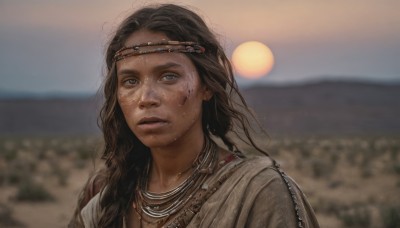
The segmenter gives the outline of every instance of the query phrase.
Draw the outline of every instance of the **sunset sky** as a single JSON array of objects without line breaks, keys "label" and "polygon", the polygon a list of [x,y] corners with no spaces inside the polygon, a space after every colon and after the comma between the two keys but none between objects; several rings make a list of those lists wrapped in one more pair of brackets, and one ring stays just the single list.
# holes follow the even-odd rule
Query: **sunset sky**
[{"label": "sunset sky", "polygon": [[[262,42],[270,47],[275,56],[275,66],[269,75],[257,81],[238,80],[243,85],[254,83],[295,83],[318,79],[333,79],[371,80],[386,82],[400,82],[400,0],[339,0],[331,1],[309,0],[231,0],[227,1],[205,0],[189,0],[187,1],[161,1],[183,4],[198,12],[218,35],[229,57],[237,45],[243,42],[253,40]],[[118,23],[137,7],[150,3],[160,3],[160,1],[61,0],[0,0],[0,91],[46,93],[70,92],[75,93],[94,93],[102,82],[103,54],[107,42]]]}]

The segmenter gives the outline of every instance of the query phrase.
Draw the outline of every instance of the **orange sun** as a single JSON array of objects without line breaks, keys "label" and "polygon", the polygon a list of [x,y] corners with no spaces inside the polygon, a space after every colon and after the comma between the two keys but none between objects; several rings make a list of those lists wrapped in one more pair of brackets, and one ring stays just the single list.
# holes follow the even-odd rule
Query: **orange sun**
[{"label": "orange sun", "polygon": [[259,78],[267,74],[272,70],[274,63],[274,57],[272,51],[265,45],[259,42],[255,41],[248,41],[250,42],[245,42],[236,47],[232,55],[232,62],[235,70],[242,76],[246,78],[253,79]]}]

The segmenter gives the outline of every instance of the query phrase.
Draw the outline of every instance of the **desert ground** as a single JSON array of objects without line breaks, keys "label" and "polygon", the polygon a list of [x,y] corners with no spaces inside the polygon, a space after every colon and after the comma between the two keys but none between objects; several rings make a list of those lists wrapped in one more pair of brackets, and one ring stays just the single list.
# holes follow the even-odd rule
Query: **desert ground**
[{"label": "desert ground", "polygon": [[[326,228],[349,227],[400,227],[400,147],[400,137],[369,137],[339,138],[333,137],[300,139],[284,138],[264,140],[269,152],[281,165],[286,172],[295,179],[302,188],[314,208],[321,226]],[[78,194],[90,173],[102,166],[99,157],[102,146],[102,140],[98,137],[85,136],[81,137],[27,137],[1,138],[0,143],[1,152],[0,157],[0,227],[66,227],[73,213]],[[257,153],[243,146],[242,150],[252,156]]]}]

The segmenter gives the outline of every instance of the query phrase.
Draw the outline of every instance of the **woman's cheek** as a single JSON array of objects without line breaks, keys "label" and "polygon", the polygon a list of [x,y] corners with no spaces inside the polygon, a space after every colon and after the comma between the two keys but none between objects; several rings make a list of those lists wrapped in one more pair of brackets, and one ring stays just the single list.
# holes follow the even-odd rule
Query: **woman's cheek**
[{"label": "woman's cheek", "polygon": [[121,108],[124,114],[126,115],[129,110],[132,110],[132,106],[135,105],[136,105],[137,100],[133,95],[131,92],[124,90],[120,90],[122,91],[118,91],[117,98],[119,105]]},{"label": "woman's cheek", "polygon": [[119,103],[120,102],[130,102],[130,103],[136,100],[134,91],[129,89],[119,88],[117,94]]},{"label": "woman's cheek", "polygon": [[180,92],[176,94],[173,99],[177,102],[179,108],[184,108],[188,105],[190,105],[190,103],[191,91],[186,89],[184,90],[178,91]]}]

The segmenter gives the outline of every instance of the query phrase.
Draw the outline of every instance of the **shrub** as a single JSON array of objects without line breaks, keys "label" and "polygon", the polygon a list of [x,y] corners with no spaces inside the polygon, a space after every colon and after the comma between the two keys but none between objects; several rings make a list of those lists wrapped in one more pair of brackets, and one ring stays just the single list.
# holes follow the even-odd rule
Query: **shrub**
[{"label": "shrub", "polygon": [[332,174],[333,170],[332,164],[331,164],[323,159],[322,159],[315,158],[310,161],[311,163],[311,167],[312,173],[315,178],[326,177],[330,176]]},{"label": "shrub", "polygon": [[14,172],[10,173],[7,177],[7,183],[11,185],[15,185],[20,183],[22,179],[23,181],[24,177],[24,174],[23,176],[22,172]]},{"label": "shrub", "polygon": [[68,182],[68,179],[69,175],[68,171],[61,168],[58,164],[54,162],[52,166],[53,173],[56,177],[58,180],[59,185],[63,186],[67,186]]},{"label": "shrub", "polygon": [[369,210],[367,208],[358,206],[360,207],[358,207],[352,208],[343,212],[339,213],[338,217],[346,227],[369,227],[371,222],[371,214]]},{"label": "shrub", "polygon": [[78,157],[79,159],[83,160],[87,160],[91,158],[94,158],[95,154],[94,150],[89,147],[82,147],[77,149]]},{"label": "shrub", "polygon": [[362,166],[361,169],[361,177],[364,178],[369,178],[373,176],[373,172],[371,168],[372,167],[366,166]]},{"label": "shrub", "polygon": [[34,181],[28,180],[26,181],[25,181],[19,185],[15,199],[18,201],[39,202],[49,201],[53,201],[54,197],[42,186],[33,182]]},{"label": "shrub", "polygon": [[400,227],[400,205],[396,205],[398,206],[390,206],[382,207],[381,210],[381,216],[383,224],[383,227],[388,228],[396,228]]},{"label": "shrub", "polygon": [[316,213],[319,213],[329,215],[337,215],[341,212],[340,211],[347,209],[347,206],[333,199],[320,198],[316,201],[310,201],[311,204]]},{"label": "shrub", "polygon": [[22,223],[14,219],[12,215],[12,210],[7,205],[1,204],[0,205],[0,226],[3,227],[25,227]]},{"label": "shrub", "polygon": [[393,164],[393,170],[396,174],[400,174],[400,163],[395,163],[397,164]]},{"label": "shrub", "polygon": [[15,150],[5,150],[4,152],[3,150],[3,155],[4,159],[8,162],[14,161],[18,156],[18,152]]}]

